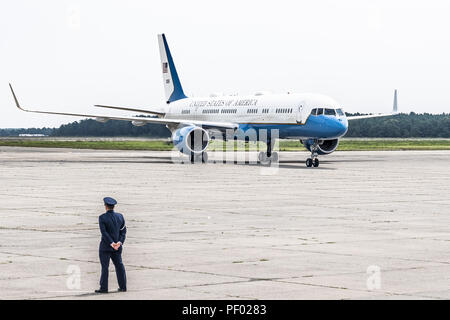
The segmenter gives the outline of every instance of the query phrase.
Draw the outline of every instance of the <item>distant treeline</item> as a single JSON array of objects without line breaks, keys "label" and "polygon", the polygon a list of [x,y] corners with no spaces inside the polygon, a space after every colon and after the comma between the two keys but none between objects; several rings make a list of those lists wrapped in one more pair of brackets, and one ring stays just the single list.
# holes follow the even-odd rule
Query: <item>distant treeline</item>
[{"label": "distant treeline", "polygon": [[[408,114],[400,114],[389,117],[363,119],[359,120],[354,120],[349,123],[349,130],[345,137],[388,137],[411,138],[450,138],[450,114],[419,114],[412,113]],[[163,138],[170,137],[171,133],[164,125],[154,124],[149,124],[139,127],[133,126],[129,121],[116,121],[112,120],[105,123],[101,123],[91,119],[87,119],[63,125],[58,128],[52,128],[8,129],[0,129],[0,136],[17,136],[20,134],[41,134],[58,137],[140,137]],[[360,115],[358,114],[347,114],[350,115]]]},{"label": "distant treeline", "polygon": [[[412,113],[408,114],[400,114],[388,117],[373,118],[357,120],[353,120],[349,122],[349,130],[345,137],[388,137],[411,138],[450,138],[450,114],[419,114]],[[350,114],[353,115],[360,115],[358,114]]]},{"label": "distant treeline", "polygon": [[0,129],[0,137],[17,136],[21,135],[22,134],[35,134],[50,135],[54,132],[55,128],[49,128],[43,127],[45,128],[31,128],[23,129],[25,128],[9,129]]},{"label": "distant treeline", "polygon": [[0,129],[0,136],[6,137],[11,136],[18,136],[22,134],[41,134],[56,137],[139,137],[162,138],[166,138],[171,136],[170,132],[164,125],[156,124],[149,124],[139,127],[132,125],[132,123],[128,121],[111,120],[104,123],[99,122],[92,119],[86,119],[62,125],[58,128],[50,128],[10,129]]},{"label": "distant treeline", "polygon": [[91,119],[87,119],[60,126],[60,127],[54,130],[51,135],[61,137],[87,137],[118,137],[116,136],[125,137],[140,137],[163,138],[171,137],[170,131],[164,125],[156,124],[149,124],[139,127],[135,126],[129,121],[111,120],[105,123],[98,122]]}]

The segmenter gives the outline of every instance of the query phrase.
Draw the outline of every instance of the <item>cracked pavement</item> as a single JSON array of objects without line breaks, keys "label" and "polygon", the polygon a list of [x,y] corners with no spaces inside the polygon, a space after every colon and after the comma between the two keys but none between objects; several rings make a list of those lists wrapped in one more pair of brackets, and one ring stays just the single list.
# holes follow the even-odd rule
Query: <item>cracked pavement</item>
[{"label": "cracked pavement", "polygon": [[[169,152],[129,151],[105,151],[0,147],[0,299],[108,299],[120,295],[120,299],[450,299],[450,151],[338,152],[322,157],[320,168],[305,168],[306,152],[282,152],[279,168],[268,172],[256,165],[211,163],[205,165],[173,164]],[[103,196],[111,196],[120,201],[116,211],[124,213],[128,230],[123,256],[128,278],[128,292],[97,295],[91,293],[97,288],[100,274],[98,217],[103,211],[102,200]],[[68,288],[69,265],[80,269],[80,288]],[[369,266],[379,267],[378,286],[368,286]],[[110,269],[110,291],[118,288],[112,263]],[[217,154],[210,153],[210,160],[217,158]]]}]

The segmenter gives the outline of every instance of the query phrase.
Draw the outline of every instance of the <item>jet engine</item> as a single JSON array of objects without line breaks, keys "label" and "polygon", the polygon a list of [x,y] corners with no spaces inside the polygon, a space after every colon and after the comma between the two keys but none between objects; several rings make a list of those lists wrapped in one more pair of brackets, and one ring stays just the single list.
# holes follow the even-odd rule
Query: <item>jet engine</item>
[{"label": "jet engine", "polygon": [[204,152],[207,148],[209,143],[209,136],[208,132],[204,129],[200,127],[196,126],[186,126],[174,131],[172,135],[172,139],[174,144],[180,152],[190,155],[192,153],[196,154],[200,154]]},{"label": "jet engine", "polygon": [[[333,152],[337,149],[339,143],[339,139],[334,139],[330,140],[320,140],[319,142],[319,146],[317,152],[320,156],[321,155],[329,154]],[[301,141],[308,150],[311,151],[311,147],[314,143],[315,142],[311,139],[307,140]]]}]

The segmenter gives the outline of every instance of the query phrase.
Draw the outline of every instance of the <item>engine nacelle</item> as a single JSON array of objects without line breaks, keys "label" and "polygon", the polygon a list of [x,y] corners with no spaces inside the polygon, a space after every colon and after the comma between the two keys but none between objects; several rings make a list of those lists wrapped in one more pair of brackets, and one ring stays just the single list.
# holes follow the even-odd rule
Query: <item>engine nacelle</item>
[{"label": "engine nacelle", "polygon": [[[336,150],[339,144],[339,139],[334,139],[330,140],[320,140],[319,142],[319,146],[317,152],[320,155],[330,154]],[[308,140],[301,141],[308,150],[311,151],[311,147],[314,143],[314,141],[310,139]]]},{"label": "engine nacelle", "polygon": [[173,133],[172,138],[174,144],[180,152],[188,155],[192,153],[198,154],[203,152],[207,149],[209,142],[209,135],[207,131],[200,127],[196,126],[187,126],[177,130]]}]

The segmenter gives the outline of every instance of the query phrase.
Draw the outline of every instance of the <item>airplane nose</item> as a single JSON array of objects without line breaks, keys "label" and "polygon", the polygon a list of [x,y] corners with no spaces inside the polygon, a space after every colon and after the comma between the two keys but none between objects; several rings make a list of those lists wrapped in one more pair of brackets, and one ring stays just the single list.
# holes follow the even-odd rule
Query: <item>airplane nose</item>
[{"label": "airplane nose", "polygon": [[338,137],[342,136],[347,132],[348,128],[348,123],[346,119],[339,118],[341,119],[335,119],[335,121],[333,121],[332,128],[333,136]]},{"label": "airplane nose", "polygon": [[340,124],[340,134],[338,134],[342,136],[347,132],[348,128],[348,124],[347,119],[340,119],[338,120]]}]

